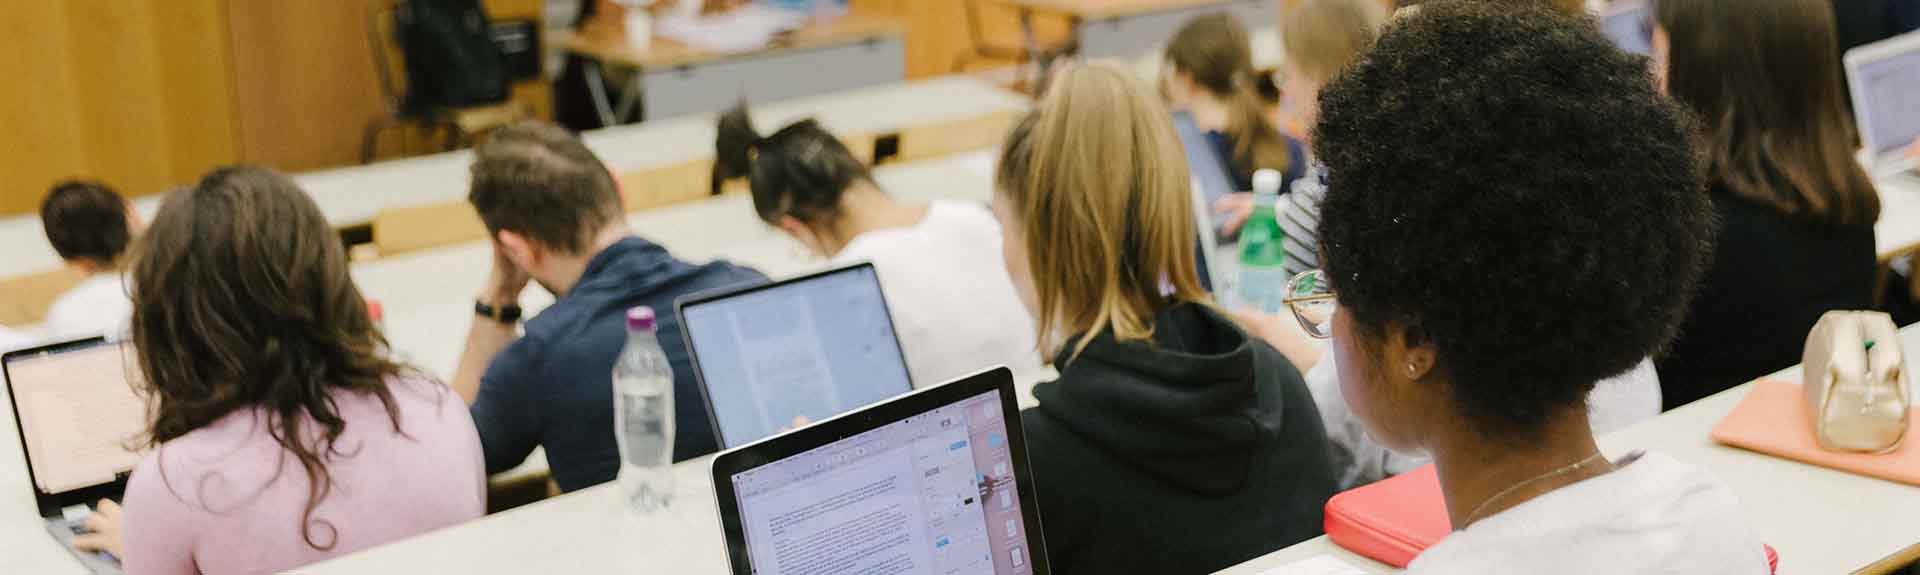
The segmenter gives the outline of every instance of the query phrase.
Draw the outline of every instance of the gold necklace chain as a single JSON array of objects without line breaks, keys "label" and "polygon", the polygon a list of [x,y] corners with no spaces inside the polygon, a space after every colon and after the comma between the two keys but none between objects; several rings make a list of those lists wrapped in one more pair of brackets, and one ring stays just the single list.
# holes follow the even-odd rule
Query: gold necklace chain
[{"label": "gold necklace chain", "polygon": [[1469,525],[1475,522],[1481,513],[1486,510],[1487,506],[1505,496],[1525,486],[1541,481],[1568,474],[1599,460],[1604,456],[1600,452],[1580,461],[1514,484],[1486,499],[1470,513],[1463,525]]}]

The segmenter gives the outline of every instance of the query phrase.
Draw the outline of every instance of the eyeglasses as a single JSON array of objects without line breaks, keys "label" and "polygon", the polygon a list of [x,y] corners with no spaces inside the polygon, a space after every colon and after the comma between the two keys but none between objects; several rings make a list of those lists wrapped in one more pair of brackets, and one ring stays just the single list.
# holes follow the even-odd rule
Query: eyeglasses
[{"label": "eyeglasses", "polygon": [[1335,293],[1321,270],[1313,270],[1296,275],[1288,281],[1283,302],[1290,310],[1305,332],[1315,339],[1329,339],[1332,334],[1332,320],[1336,306]]}]

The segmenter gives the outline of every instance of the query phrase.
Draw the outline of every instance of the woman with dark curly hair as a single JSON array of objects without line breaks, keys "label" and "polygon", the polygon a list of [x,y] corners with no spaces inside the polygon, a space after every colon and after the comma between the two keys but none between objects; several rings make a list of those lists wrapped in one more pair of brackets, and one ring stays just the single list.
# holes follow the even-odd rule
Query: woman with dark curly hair
[{"label": "woman with dark curly hair", "polygon": [[476,518],[484,512],[486,492],[479,441],[465,405],[450,390],[392,362],[348,271],[345,251],[311,199],[283,175],[259,168],[220,168],[194,186],[171,193],[131,257],[132,341],[153,417],[147,439],[158,447],[133,471],[124,497],[125,511],[105,500],[88,524],[96,533],[75,540],[78,547],[108,550],[121,558],[127,574],[277,572]]},{"label": "woman with dark curly hair", "polygon": [[1585,401],[1598,381],[1625,372],[1670,341],[1708,257],[1713,226],[1704,175],[1689,144],[1692,127],[1684,111],[1658,94],[1642,63],[1618,51],[1585,19],[1514,5],[1442,0],[1391,24],[1370,52],[1326,87],[1314,143],[1330,179],[1322,214],[1323,272],[1303,274],[1290,293],[1310,332],[1331,334],[1342,394],[1375,437],[1392,448],[1433,454],[1454,533],[1421,555],[1407,573],[1637,573],[1754,574],[1767,572],[1762,545],[1747,527],[1734,494],[1707,472],[1658,453],[1602,454],[1591,431]]},{"label": "woman with dark curly hair", "polygon": [[1712,264],[1669,356],[1659,362],[1665,408],[1672,409],[1799,363],[1806,335],[1826,311],[1870,309],[1877,266],[1874,227],[1879,211],[1878,193],[1854,157],[1854,136],[1841,87],[1832,8],[1825,0],[1660,0],[1654,4],[1654,61],[1667,92],[1706,121],[1712,201],[1722,223]]}]

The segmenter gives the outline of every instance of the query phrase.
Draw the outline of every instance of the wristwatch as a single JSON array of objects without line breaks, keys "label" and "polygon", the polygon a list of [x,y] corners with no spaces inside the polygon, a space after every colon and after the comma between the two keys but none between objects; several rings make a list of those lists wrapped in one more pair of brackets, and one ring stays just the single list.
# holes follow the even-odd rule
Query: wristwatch
[{"label": "wristwatch", "polygon": [[483,301],[476,301],[474,311],[477,315],[505,324],[511,325],[517,323],[522,316],[523,312],[522,308],[515,304],[504,305],[496,307]]}]

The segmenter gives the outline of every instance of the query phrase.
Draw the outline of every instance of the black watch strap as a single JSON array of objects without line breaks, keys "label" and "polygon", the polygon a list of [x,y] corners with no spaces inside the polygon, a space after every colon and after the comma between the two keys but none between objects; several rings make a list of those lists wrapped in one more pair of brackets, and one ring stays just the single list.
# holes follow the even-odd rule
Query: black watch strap
[{"label": "black watch strap", "polygon": [[476,315],[506,324],[515,324],[521,319],[523,312],[521,306],[510,304],[496,307],[483,301],[476,301],[474,309]]}]

